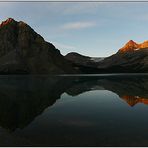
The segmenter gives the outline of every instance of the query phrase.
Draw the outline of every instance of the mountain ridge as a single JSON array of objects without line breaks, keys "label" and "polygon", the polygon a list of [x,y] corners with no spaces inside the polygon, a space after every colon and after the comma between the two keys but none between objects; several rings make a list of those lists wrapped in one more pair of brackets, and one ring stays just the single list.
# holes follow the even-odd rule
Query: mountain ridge
[{"label": "mountain ridge", "polygon": [[148,48],[148,40],[144,41],[143,43],[139,43],[139,44],[132,40],[130,40],[121,48],[120,48],[118,52],[122,53],[129,52],[137,50],[140,50],[144,48]]},{"label": "mountain ridge", "polygon": [[[79,54],[79,58],[72,54],[73,53],[69,54],[72,56],[68,57],[66,54],[65,58],[70,61],[77,65],[77,67],[80,67],[80,70],[83,65],[83,69],[80,71],[91,73],[91,67],[92,69],[93,67],[93,71],[92,73],[147,73],[148,71],[148,41],[144,41],[143,43],[138,44],[132,40],[129,40],[124,46],[118,50],[118,52],[108,57],[100,59],[102,59],[95,62],[94,60],[92,63],[91,57],[87,58],[87,60],[84,60],[84,56],[82,55],[80,56]],[[89,67],[88,71],[86,71],[84,70],[88,68],[89,65]],[[82,60],[83,58],[83,62],[81,62]],[[80,59],[81,56],[81,61]]]},{"label": "mountain ridge", "polygon": [[12,18],[8,18],[7,20],[2,22],[0,26],[0,74],[53,74],[76,73],[76,70],[73,69],[71,65],[63,56],[57,48],[51,43],[45,41],[43,37],[34,31],[29,25],[22,21],[16,21]]},{"label": "mountain ridge", "polygon": [[95,58],[79,54],[75,52],[69,53],[64,57],[60,52],[52,43],[45,41],[43,37],[34,31],[29,25],[22,21],[17,21],[12,18],[8,18],[8,19],[0,24],[0,74],[60,74],[82,74],[112,73],[140,73],[144,73],[148,72],[148,40],[144,41],[145,42],[139,44],[130,39],[122,48],[121,48],[114,54],[108,57],[102,58],[101,57]]}]

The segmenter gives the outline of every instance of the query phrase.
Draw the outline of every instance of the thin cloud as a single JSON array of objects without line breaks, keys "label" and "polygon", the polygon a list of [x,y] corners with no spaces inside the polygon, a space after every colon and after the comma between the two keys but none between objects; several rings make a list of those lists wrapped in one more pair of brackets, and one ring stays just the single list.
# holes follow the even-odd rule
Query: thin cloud
[{"label": "thin cloud", "polygon": [[88,28],[96,26],[96,23],[94,22],[72,22],[70,23],[64,24],[61,28],[65,30],[74,30]]},{"label": "thin cloud", "polygon": [[95,13],[100,5],[102,5],[102,3],[101,2],[97,3],[99,2],[93,3],[89,2],[91,3],[71,3],[73,4],[69,3],[69,7],[65,7],[64,11],[63,9],[63,14],[69,15],[78,14],[90,14]]}]

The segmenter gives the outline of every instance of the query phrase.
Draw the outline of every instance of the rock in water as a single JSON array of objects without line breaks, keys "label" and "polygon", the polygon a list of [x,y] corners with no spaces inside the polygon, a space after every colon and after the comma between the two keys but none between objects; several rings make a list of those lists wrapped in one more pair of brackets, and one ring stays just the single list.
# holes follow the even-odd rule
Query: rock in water
[{"label": "rock in water", "polygon": [[47,42],[28,25],[22,21],[18,22],[11,18],[10,18],[5,21],[1,23],[0,28],[0,74],[58,74],[71,73],[75,73],[75,71],[64,57],[61,55],[59,50],[55,48],[55,46],[50,43]]}]

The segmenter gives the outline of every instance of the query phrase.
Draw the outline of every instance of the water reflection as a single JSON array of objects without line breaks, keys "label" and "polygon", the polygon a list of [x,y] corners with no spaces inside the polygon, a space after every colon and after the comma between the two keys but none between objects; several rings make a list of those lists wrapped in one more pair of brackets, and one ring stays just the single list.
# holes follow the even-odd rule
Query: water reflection
[{"label": "water reflection", "polygon": [[148,98],[144,98],[137,96],[128,96],[124,95],[126,96],[121,96],[122,100],[123,99],[132,107],[138,103],[142,103],[148,105]]},{"label": "water reflection", "polygon": [[1,76],[0,79],[0,126],[11,131],[13,131],[18,128],[22,129],[34,120],[34,118],[41,114],[47,107],[51,106],[55,103],[57,99],[60,99],[62,94],[66,93],[71,96],[76,96],[81,94],[85,92],[96,90],[108,90],[116,94],[131,106],[133,106],[138,103],[143,103],[148,105],[148,76],[129,76],[124,76],[96,76],[88,77],[82,76],[64,77],[60,76],[56,77],[38,76]]}]

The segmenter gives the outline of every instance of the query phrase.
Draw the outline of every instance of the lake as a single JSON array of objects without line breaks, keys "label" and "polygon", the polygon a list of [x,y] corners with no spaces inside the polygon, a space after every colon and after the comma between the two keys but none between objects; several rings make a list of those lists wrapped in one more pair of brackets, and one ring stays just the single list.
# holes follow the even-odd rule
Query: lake
[{"label": "lake", "polygon": [[79,75],[43,76],[24,76],[26,75],[18,76],[0,76],[0,146],[148,146],[148,100],[148,74],[108,74],[102,75]]}]

